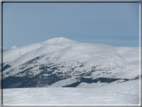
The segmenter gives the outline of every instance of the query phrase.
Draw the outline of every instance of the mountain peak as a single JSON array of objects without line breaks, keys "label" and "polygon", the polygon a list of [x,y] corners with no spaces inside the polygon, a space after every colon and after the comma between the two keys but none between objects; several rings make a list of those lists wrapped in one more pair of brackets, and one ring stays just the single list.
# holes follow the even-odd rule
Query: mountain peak
[{"label": "mountain peak", "polygon": [[44,43],[48,43],[52,44],[57,43],[62,43],[75,42],[75,41],[62,37],[57,37],[59,38],[53,38],[43,42]]}]

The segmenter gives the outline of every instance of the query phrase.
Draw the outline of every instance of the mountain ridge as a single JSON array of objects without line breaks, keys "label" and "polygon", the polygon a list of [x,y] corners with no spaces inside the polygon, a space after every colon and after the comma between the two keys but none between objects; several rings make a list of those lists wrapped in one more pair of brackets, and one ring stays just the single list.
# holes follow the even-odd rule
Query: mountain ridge
[{"label": "mountain ridge", "polygon": [[30,45],[19,48],[12,49],[11,51],[4,53],[4,68],[3,74],[4,88],[29,87],[35,87],[54,86],[58,86],[52,84],[58,84],[59,87],[65,86],[65,81],[70,81],[66,86],[71,86],[71,81],[75,81],[72,84],[85,82],[89,81],[84,78],[91,78],[92,83],[106,80],[106,83],[110,83],[108,79],[115,81],[133,79],[139,76],[139,64],[138,66],[139,59],[138,55],[140,49],[132,47],[117,47],[101,44],[96,44],[82,43],[61,37],[59,38],[54,38],[43,42]]},{"label": "mountain ridge", "polygon": [[78,42],[73,40],[71,40],[63,37],[60,37],[56,38],[52,38],[47,40],[41,43],[55,44],[59,43],[63,43],[66,42],[64,43],[71,42]]}]

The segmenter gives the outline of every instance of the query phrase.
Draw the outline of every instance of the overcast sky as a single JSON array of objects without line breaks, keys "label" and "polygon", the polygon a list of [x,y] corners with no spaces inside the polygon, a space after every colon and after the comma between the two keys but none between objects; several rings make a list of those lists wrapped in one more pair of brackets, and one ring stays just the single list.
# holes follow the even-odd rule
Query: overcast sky
[{"label": "overcast sky", "polygon": [[3,38],[4,46],[8,49],[14,46],[20,47],[34,43],[42,42],[52,38],[63,37],[81,42],[90,43],[97,43],[106,44],[114,46],[126,46],[139,47],[139,4],[137,3],[3,3]]}]

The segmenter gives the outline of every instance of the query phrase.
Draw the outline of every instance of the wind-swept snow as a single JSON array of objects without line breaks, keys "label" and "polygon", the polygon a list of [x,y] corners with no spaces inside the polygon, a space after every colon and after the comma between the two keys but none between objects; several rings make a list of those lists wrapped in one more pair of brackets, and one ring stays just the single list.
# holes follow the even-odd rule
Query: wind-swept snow
[{"label": "wind-swept snow", "polygon": [[[138,84],[140,74],[139,73],[139,47],[117,47],[106,45],[100,44],[86,43],[82,43],[61,37],[62,38],[55,38],[39,43],[32,44],[27,46],[15,48],[8,51],[3,54],[4,58],[3,59],[4,64],[3,71],[3,88],[4,105],[9,104],[46,104],[90,104],[121,104],[119,105],[128,104],[139,104],[139,82]],[[75,87],[77,88],[70,88]]]},{"label": "wind-swept snow", "polygon": [[85,104],[92,105],[99,104],[103,105],[110,104],[120,105],[131,104],[139,104],[139,80],[132,80],[134,81],[130,81],[121,83],[114,84],[114,83],[107,85],[102,86],[95,88],[50,88],[46,87],[42,88],[21,88],[5,89],[3,90],[4,104],[5,105],[19,104],[23,105],[28,104],[38,105],[49,104],[57,105],[64,104],[72,105],[73,104]]}]

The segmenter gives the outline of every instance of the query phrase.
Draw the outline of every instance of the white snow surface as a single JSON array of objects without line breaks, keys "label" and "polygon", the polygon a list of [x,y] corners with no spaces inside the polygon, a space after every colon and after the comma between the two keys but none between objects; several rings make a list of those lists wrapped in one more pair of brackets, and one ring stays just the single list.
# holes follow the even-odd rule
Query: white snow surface
[{"label": "white snow surface", "polygon": [[[96,61],[101,59],[101,60],[105,61],[107,57],[108,58],[107,61],[110,57],[112,58],[113,56],[112,62],[119,63],[119,60],[125,63],[125,62],[134,61],[138,61],[139,57],[139,52],[138,47],[115,47],[107,45],[100,44],[82,43],[71,40],[62,37],[60,38],[56,38],[50,39],[46,41],[41,43],[37,43],[26,46],[13,49],[9,50],[10,51],[5,52],[3,56],[4,62],[11,62],[15,60],[17,60],[19,64],[18,57],[19,59],[22,55],[22,59],[26,59],[25,60],[21,62],[24,62],[34,57],[39,56],[45,54],[51,54],[56,53],[54,56],[58,55],[62,58],[59,60],[63,61],[68,59],[73,60],[74,57],[77,61],[76,57],[80,59],[79,60],[83,58],[90,60],[89,63],[91,60],[91,59],[95,58]],[[114,61],[117,59],[119,59],[118,61]],[[101,53],[101,58],[100,56]],[[21,60],[20,58],[19,60]],[[15,63],[16,65],[16,62]]]},{"label": "white snow surface", "polygon": [[[100,44],[86,43],[82,43],[61,37],[59,38],[55,38],[39,43],[32,44],[27,46],[14,48],[8,51],[3,54],[3,62],[12,66],[3,71],[3,77],[6,78],[10,76],[17,76],[21,77],[27,74],[26,73],[22,73],[18,75],[17,74],[28,68],[33,67],[29,72],[33,77],[41,72],[39,69],[40,65],[47,65],[50,63],[54,63],[54,65],[60,64],[57,69],[52,73],[61,72],[64,74],[71,69],[74,68],[75,70],[69,74],[72,78],[67,78],[56,82],[48,86],[41,88],[19,88],[3,89],[4,105],[11,105],[16,104],[20,105],[29,104],[35,105],[50,104],[56,105],[65,104],[89,104],[87,105],[96,104],[121,104],[119,105],[128,104],[139,104],[139,86],[138,79],[120,83],[116,81],[108,84],[106,83],[87,83],[83,82],[79,84],[76,88],[62,88],[62,86],[68,85],[77,82],[76,76],[81,73],[91,72],[92,68],[96,70],[90,76],[83,77],[87,78],[93,78],[93,79],[101,77],[120,78],[134,79],[134,78],[139,76],[139,47],[117,47],[106,45]],[[34,62],[26,66],[23,65],[23,64],[37,57],[42,57]],[[47,78],[49,74],[45,73],[43,76]],[[26,67],[22,69],[24,70],[20,70],[21,67]],[[82,63],[83,67],[79,67]],[[61,67],[63,64],[65,67]]]},{"label": "white snow surface", "polygon": [[114,83],[106,85],[101,86],[96,88],[54,88],[49,87],[39,88],[19,88],[7,89],[3,89],[3,97],[4,105],[15,105],[13,104],[24,105],[28,104],[35,105],[64,105],[62,104],[70,105],[74,105],[72,104],[79,105],[94,105],[98,104],[103,105],[111,104],[118,105],[137,104],[137,106],[140,102],[139,101],[140,98],[139,93],[139,80],[134,80],[126,82],[125,82],[114,84]]}]

